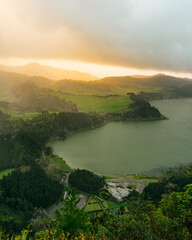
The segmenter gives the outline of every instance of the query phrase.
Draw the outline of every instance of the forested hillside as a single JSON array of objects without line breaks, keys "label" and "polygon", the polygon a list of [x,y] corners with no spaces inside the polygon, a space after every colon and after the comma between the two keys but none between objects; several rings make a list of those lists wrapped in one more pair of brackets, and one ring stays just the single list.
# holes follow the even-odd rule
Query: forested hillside
[{"label": "forested hillside", "polygon": [[[38,160],[42,154],[42,150],[46,142],[55,137],[65,138],[71,131],[94,127],[103,123],[104,119],[102,116],[95,114],[90,115],[82,113],[66,113],[52,114],[45,112],[30,120],[17,119],[15,120],[5,114],[1,113],[2,128],[3,130],[0,139],[0,171],[7,169],[13,169],[12,172],[5,176],[0,181],[0,226],[9,231],[19,231],[28,224],[28,220],[32,215],[34,211],[34,207],[42,207],[44,208],[55,202],[63,192],[63,186],[47,177],[45,173],[37,164]],[[3,129],[4,124],[5,121],[7,128]]]},{"label": "forested hillside", "polygon": [[[27,121],[20,119],[14,121],[10,120],[11,129],[14,131],[10,133],[9,127],[7,130],[7,135],[4,128],[4,135],[0,135],[0,147],[1,151],[0,160],[0,169],[4,169],[12,167],[17,167],[23,164],[28,164],[33,161],[41,155],[41,150],[45,143],[51,139],[55,137],[59,137],[64,138],[69,134],[69,132],[81,129],[90,128],[102,124],[104,120],[104,117],[96,114],[89,115],[84,113],[66,113],[52,114],[45,112],[32,119]],[[6,121],[8,126],[9,121]],[[4,117],[8,116],[3,114]]]},{"label": "forested hillside", "polygon": [[45,208],[57,201],[63,192],[63,186],[56,182],[48,178],[45,173],[38,165],[33,162],[30,164],[12,172],[12,173],[5,177],[0,180],[0,226],[5,230],[11,232],[17,232],[22,230],[22,228],[28,225],[29,218],[31,218],[33,214],[35,207],[39,208],[41,207]]}]

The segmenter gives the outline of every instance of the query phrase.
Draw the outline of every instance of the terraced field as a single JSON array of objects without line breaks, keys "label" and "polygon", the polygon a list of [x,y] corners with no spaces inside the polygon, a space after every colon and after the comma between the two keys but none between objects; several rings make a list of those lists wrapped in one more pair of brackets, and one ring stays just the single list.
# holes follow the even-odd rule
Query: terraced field
[{"label": "terraced field", "polygon": [[109,208],[105,200],[102,199],[96,196],[91,196],[88,200],[86,205],[85,207],[85,211],[89,213],[92,212],[98,212],[106,210]]}]

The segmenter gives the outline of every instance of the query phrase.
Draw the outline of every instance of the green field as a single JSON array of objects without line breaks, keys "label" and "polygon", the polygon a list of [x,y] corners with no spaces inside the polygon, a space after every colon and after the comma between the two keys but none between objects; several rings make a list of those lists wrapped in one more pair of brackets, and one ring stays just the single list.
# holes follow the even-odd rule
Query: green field
[{"label": "green field", "polygon": [[7,169],[0,172],[0,179],[1,179],[4,177],[2,176],[6,176],[13,171],[17,169],[12,169],[14,168],[10,169]]},{"label": "green field", "polygon": [[108,206],[105,200],[100,198],[96,196],[91,196],[88,200],[85,207],[85,211],[89,213],[90,212],[96,212],[103,211],[108,209]]},{"label": "green field", "polygon": [[73,169],[68,166],[64,160],[56,155],[55,154],[52,158],[52,159],[56,166],[56,168],[59,168],[59,170],[64,172],[68,172],[70,173],[74,171]]},{"label": "green field", "polygon": [[144,175],[129,174],[131,175],[127,175],[130,179],[143,180],[158,180],[158,177],[156,176],[149,176],[142,174]]},{"label": "green field", "polygon": [[117,210],[122,206],[124,206],[126,211],[127,211],[126,205],[128,204],[124,203],[117,203],[109,201],[105,201],[105,200],[96,196],[91,196],[88,200],[85,207],[85,211],[89,213],[94,212],[96,212],[108,210]]},{"label": "green field", "polygon": [[57,96],[62,99],[64,99],[69,102],[72,102],[77,105],[79,112],[108,112],[106,113],[114,112],[123,111],[128,108],[129,104],[133,102],[130,98],[130,97],[126,95],[122,96],[111,96],[107,97],[89,96],[79,96],[64,94],[57,92],[53,92],[52,94]]},{"label": "green field", "polygon": [[113,210],[111,209],[118,209],[122,206],[126,207],[125,206],[128,204],[124,203],[117,203],[109,201],[106,201],[107,204],[109,208],[109,209]]},{"label": "green field", "polygon": [[[151,85],[133,84],[131,84],[127,87],[123,87],[125,86],[120,87],[120,86],[118,87],[119,93],[116,94],[122,95],[128,93],[126,92],[131,92],[137,94],[140,92],[152,93],[156,93],[161,91],[164,89],[160,87],[156,87]],[[115,85],[114,88],[116,88]],[[115,92],[114,93],[115,95]]]}]

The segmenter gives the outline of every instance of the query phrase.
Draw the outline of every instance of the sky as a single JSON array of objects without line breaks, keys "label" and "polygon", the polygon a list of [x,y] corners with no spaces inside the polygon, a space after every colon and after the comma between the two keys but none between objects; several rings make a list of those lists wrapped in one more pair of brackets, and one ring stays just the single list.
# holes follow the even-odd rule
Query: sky
[{"label": "sky", "polygon": [[154,74],[159,72],[174,75],[192,77],[192,16],[191,12],[192,6],[192,0],[76,0],[0,0],[0,64],[11,65],[20,65],[31,62],[38,62],[42,64],[81,71],[88,72],[100,77],[112,75],[127,75],[140,74],[147,75]]}]

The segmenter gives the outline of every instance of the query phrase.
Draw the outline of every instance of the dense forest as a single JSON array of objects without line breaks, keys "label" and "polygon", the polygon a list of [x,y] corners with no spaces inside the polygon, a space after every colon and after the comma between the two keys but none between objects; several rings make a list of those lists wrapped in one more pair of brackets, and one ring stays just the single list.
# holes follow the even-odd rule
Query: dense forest
[{"label": "dense forest", "polygon": [[[58,137],[64,138],[72,131],[81,129],[88,128],[99,125],[104,122],[104,118],[100,115],[95,114],[73,113],[52,113],[45,112],[30,120],[26,120],[20,119],[14,121],[8,118],[7,115],[3,114],[2,115],[4,119],[3,124],[8,127],[7,132],[3,129],[4,134],[0,136],[0,147],[1,151],[0,160],[0,168],[1,170],[12,167],[17,167],[23,165],[29,164],[36,159],[40,157],[43,146],[47,142],[53,138]],[[10,125],[12,132],[10,132]]]},{"label": "dense forest", "polygon": [[23,227],[27,226],[29,224],[28,220],[32,217],[35,207],[41,207],[45,208],[52,204],[59,199],[63,192],[63,186],[59,184],[59,183],[48,178],[45,173],[36,163],[29,166],[24,166],[21,168],[12,172],[12,173],[5,177],[0,180],[0,226],[5,230],[11,232],[16,232],[21,231]]},{"label": "dense forest", "polygon": [[1,110],[0,113],[0,135],[9,133],[14,131],[15,127],[15,121],[12,121],[11,116],[9,114],[3,113]]}]

